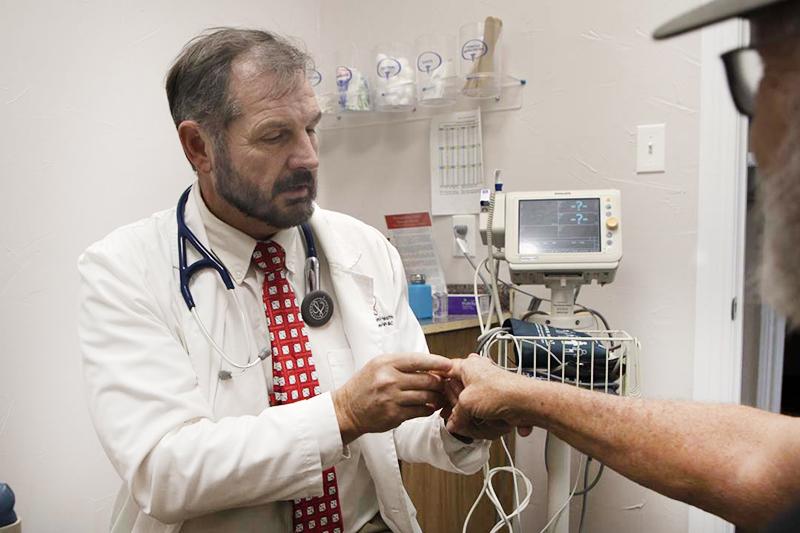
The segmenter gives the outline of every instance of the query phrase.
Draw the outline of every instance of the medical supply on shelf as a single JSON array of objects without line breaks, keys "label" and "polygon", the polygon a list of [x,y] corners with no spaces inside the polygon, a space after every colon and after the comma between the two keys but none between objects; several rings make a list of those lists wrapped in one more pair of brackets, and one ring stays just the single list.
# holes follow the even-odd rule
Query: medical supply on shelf
[{"label": "medical supply on shelf", "polygon": [[433,316],[432,291],[431,286],[425,283],[425,276],[422,274],[412,274],[411,281],[408,286],[409,296],[409,303],[414,314],[418,320],[431,319]]},{"label": "medical supply on shelf", "polygon": [[[451,315],[477,315],[476,300],[473,294],[450,294],[448,297],[448,310]],[[480,313],[487,313],[489,309],[489,294],[482,294],[477,298],[480,305]]]},{"label": "medical supply on shelf", "polygon": [[374,97],[375,107],[377,111],[410,111],[416,106],[416,80],[413,56],[408,45],[404,43],[389,43],[379,45],[375,48],[373,56],[374,60],[373,72],[375,93]]},{"label": "medical supply on shelf", "polygon": [[502,87],[502,22],[499,18],[489,16],[482,22],[467,24],[461,27],[459,33],[460,73],[465,82],[462,92],[466,96],[482,98],[496,97],[500,95]]},{"label": "medical supply on shelf", "polygon": [[442,320],[447,319],[449,313],[448,294],[445,292],[438,291],[433,293],[432,299],[433,311],[433,318],[436,320]]},{"label": "medical supply on shelf", "polygon": [[358,68],[350,66],[340,65],[336,67],[336,79],[338,94],[339,111],[369,111],[372,109],[369,92],[369,86],[367,80]]},{"label": "medical supply on shelf", "polygon": [[333,76],[330,76],[331,79],[327,79],[320,70],[313,66],[307,69],[306,76],[314,92],[321,111],[324,114],[336,113],[338,110],[338,93],[332,80]]},{"label": "medical supply on shelf", "polygon": [[452,105],[456,101],[459,90],[458,78],[454,61],[455,41],[452,36],[436,34],[427,34],[415,39],[417,79],[417,96],[419,104],[427,106],[439,106]]}]

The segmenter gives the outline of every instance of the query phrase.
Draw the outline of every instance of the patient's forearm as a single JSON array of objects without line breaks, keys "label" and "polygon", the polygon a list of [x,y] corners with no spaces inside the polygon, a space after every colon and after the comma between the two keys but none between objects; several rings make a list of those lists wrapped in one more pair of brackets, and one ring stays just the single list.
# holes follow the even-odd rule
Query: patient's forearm
[{"label": "patient's forearm", "polygon": [[577,389],[566,385],[521,380],[515,382],[515,400],[529,417],[521,422],[544,427],[573,446],[637,482],[664,494],[705,509],[739,525],[747,527],[762,525],[800,496],[800,433],[797,420],[741,406],[626,399]]}]

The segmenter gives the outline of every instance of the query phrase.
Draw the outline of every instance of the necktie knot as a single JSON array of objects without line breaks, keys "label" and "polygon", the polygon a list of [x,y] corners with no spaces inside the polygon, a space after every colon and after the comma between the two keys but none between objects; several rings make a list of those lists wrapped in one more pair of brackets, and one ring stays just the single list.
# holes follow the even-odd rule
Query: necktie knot
[{"label": "necktie knot", "polygon": [[273,241],[266,242],[258,242],[252,255],[252,261],[256,267],[265,272],[274,272],[283,271],[285,264],[285,252],[281,246]]}]

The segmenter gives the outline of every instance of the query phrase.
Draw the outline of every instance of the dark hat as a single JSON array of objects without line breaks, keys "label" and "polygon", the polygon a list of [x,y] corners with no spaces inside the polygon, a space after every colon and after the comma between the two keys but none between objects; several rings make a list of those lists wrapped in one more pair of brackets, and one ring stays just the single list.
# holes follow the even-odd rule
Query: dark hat
[{"label": "dark hat", "polygon": [[719,22],[736,17],[743,17],[768,6],[782,2],[787,0],[714,0],[675,18],[657,28],[652,36],[657,39],[662,39],[672,37]]}]

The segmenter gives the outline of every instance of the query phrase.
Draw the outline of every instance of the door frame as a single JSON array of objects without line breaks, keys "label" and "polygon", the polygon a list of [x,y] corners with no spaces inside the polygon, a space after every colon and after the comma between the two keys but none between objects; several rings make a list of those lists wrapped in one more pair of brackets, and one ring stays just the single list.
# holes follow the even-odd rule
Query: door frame
[{"label": "door frame", "polygon": [[[731,101],[720,54],[745,44],[748,39],[748,23],[738,19],[703,29],[701,49],[700,159],[699,164],[697,256],[696,285],[693,400],[723,403],[740,403],[742,364],[742,314],[744,283],[745,228],[747,205],[747,159],[748,121],[736,111]],[[733,524],[693,507],[689,511],[689,533],[734,533]]]}]

